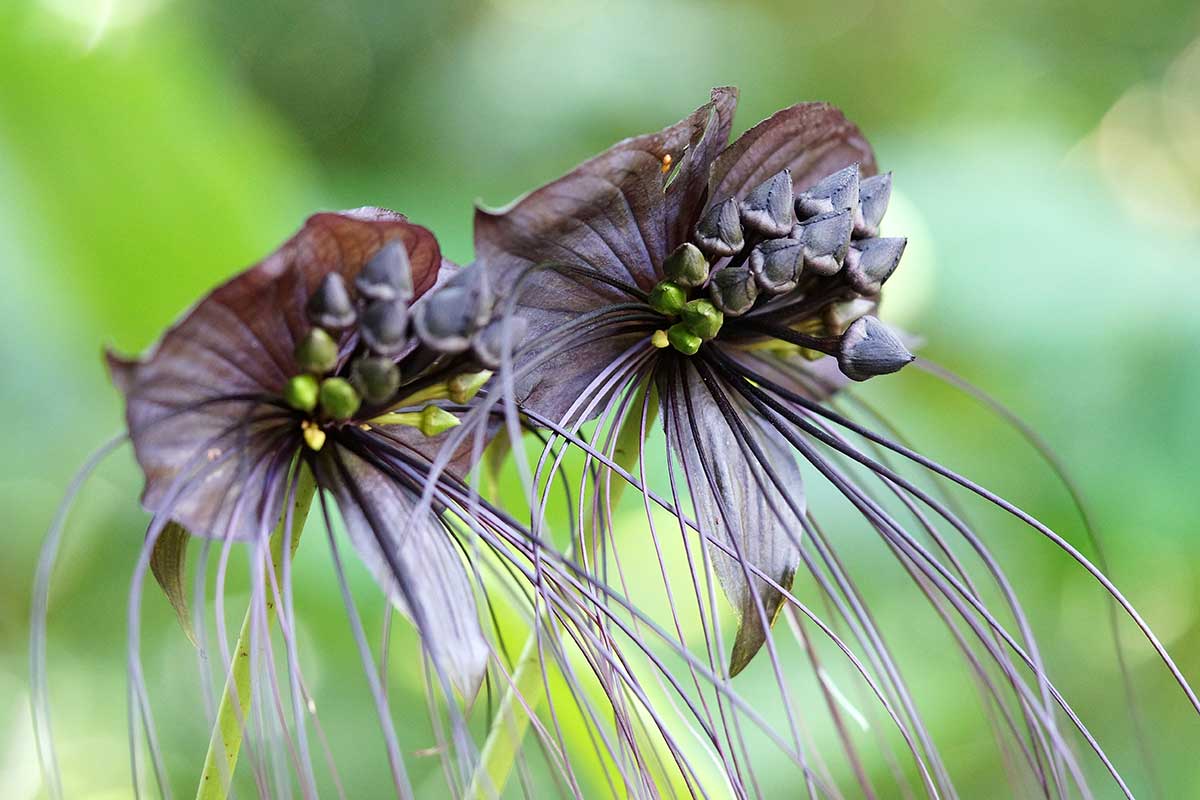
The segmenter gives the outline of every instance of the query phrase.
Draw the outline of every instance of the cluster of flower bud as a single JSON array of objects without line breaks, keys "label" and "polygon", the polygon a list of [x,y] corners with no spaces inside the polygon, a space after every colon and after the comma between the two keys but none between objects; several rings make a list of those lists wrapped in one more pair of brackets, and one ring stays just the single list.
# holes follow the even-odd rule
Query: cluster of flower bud
[{"label": "cluster of flower bud", "polygon": [[[398,402],[411,407],[438,400],[465,404],[479,390],[501,360],[507,336],[513,351],[525,334],[523,318],[492,319],[493,303],[480,268],[463,268],[414,304],[413,278],[407,252],[400,241],[384,245],[365,263],[350,287],[339,272],[326,275],[308,300],[305,311],[312,326],[295,347],[295,362],[303,372],[288,380],[283,399],[295,409],[333,421],[351,420],[364,406],[377,412]],[[383,424],[410,425],[431,436],[459,423],[458,419],[440,407],[427,405],[419,411],[386,413],[372,419]],[[411,377],[425,387],[402,398],[402,365],[415,365],[418,372]],[[320,436],[317,425],[305,428],[305,436]],[[442,356],[464,354],[465,358],[446,361]],[[430,378],[430,366],[445,379]]]},{"label": "cluster of flower bud", "polygon": [[[837,347],[825,349],[838,357],[843,373],[855,380],[898,370],[913,359],[899,338],[878,320],[856,326],[856,322],[874,310],[882,286],[897,268],[907,240],[877,235],[891,195],[891,174],[862,178],[857,164],[830,174],[806,190],[795,193],[790,172],[786,168],[767,179],[740,200],[731,197],[708,208],[694,228],[694,244],[685,244],[666,262],[668,279],[684,287],[705,287],[712,306],[727,318],[737,318],[754,311],[769,322],[775,298],[790,298],[778,308],[794,305],[789,299],[818,291],[830,301],[811,321],[822,326],[826,337],[839,337]],[[672,261],[686,262],[689,284],[671,276]]]},{"label": "cluster of flower bud", "polygon": [[[306,313],[313,326],[298,343],[295,352],[296,363],[305,373],[291,378],[284,396],[288,403],[299,410],[311,412],[319,408],[330,419],[347,420],[354,416],[364,403],[374,406],[385,404],[394,397],[401,384],[401,372],[394,359],[407,345],[409,302],[413,296],[412,274],[406,250],[402,242],[391,242],[380,248],[363,266],[354,282],[357,295],[357,303],[340,273],[332,272],[325,276],[307,303]],[[357,332],[364,348],[353,360],[345,377],[335,375],[341,357],[338,337],[351,329]]]}]

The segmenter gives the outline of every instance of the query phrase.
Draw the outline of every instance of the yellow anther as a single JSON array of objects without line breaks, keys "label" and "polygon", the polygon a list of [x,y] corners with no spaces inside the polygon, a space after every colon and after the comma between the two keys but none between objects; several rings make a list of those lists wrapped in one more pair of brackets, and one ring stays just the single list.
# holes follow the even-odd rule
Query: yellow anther
[{"label": "yellow anther", "polygon": [[672,156],[669,153],[664,155],[662,159],[661,170],[662,174],[666,174],[670,171],[673,160]]},{"label": "yellow anther", "polygon": [[659,329],[652,333],[651,342],[655,348],[662,349],[669,346],[669,340],[666,331]]},{"label": "yellow anther", "polygon": [[326,439],[326,433],[322,428],[310,420],[306,420],[301,423],[302,435],[307,446],[314,451],[320,451],[325,443]]}]

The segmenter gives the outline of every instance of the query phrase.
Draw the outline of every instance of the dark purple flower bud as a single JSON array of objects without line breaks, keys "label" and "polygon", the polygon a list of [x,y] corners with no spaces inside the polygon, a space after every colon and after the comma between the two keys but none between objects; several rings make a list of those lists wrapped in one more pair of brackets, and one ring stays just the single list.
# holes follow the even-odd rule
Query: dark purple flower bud
[{"label": "dark purple flower bud", "polygon": [[715,256],[721,257],[734,255],[741,250],[744,241],[737,201],[732,197],[722,203],[712,206],[696,225],[695,232],[697,243],[701,249]]},{"label": "dark purple flower bud", "polygon": [[748,260],[748,265],[758,284],[764,291],[774,294],[787,293],[795,288],[803,267],[804,259],[804,243],[789,237],[762,242],[753,249]]},{"label": "dark purple flower bud", "polygon": [[747,312],[752,308],[757,297],[758,289],[754,276],[747,267],[738,267],[734,268],[724,268],[713,273],[709,288],[710,296],[714,305],[729,316],[738,316]]},{"label": "dark purple flower bud", "polygon": [[793,229],[791,238],[800,239],[804,244],[804,267],[817,274],[827,276],[835,274],[840,270],[849,249],[853,224],[852,214],[848,211],[841,211],[821,215],[797,224]]},{"label": "dark purple flower bud", "polygon": [[859,238],[873,237],[878,235],[879,227],[888,207],[892,185],[892,176],[890,172],[880,175],[873,176],[862,181],[859,188],[859,199],[860,213],[855,222],[855,236]]},{"label": "dark purple flower bud", "polygon": [[342,276],[336,272],[330,272],[322,280],[307,304],[306,311],[308,318],[314,325],[331,330],[341,330],[355,323],[356,316],[355,309]]},{"label": "dark purple flower bud", "polygon": [[797,217],[802,220],[816,215],[829,213],[834,211],[853,210],[857,208],[859,201],[859,164],[853,164],[824,178],[797,197],[795,204]]},{"label": "dark purple flower bud", "polygon": [[401,300],[386,301],[377,300],[371,302],[364,311],[360,323],[360,331],[363,339],[374,353],[385,356],[397,355],[407,343],[408,306]]},{"label": "dark purple flower bud", "polygon": [[898,265],[905,248],[907,240],[903,238],[875,238],[857,241],[847,255],[845,262],[847,280],[859,293],[871,295],[878,293],[882,285],[891,275]]},{"label": "dark purple flower bud", "polygon": [[376,405],[385,403],[395,395],[400,385],[401,375],[399,368],[390,358],[376,356],[359,358],[351,366],[350,383],[369,404]]},{"label": "dark purple flower bud", "polygon": [[446,287],[435,292],[414,309],[414,328],[421,341],[434,349],[448,353],[464,352],[470,345],[470,336],[475,328],[475,314],[470,306],[468,292],[460,287]]},{"label": "dark purple flower bud", "polygon": [[516,353],[525,337],[527,330],[527,321],[518,315],[506,318],[497,318],[486,325],[475,334],[472,340],[472,348],[476,357],[482,365],[490,369],[497,369],[500,365],[507,345],[509,353]]},{"label": "dark purple flower bud", "polygon": [[751,191],[740,203],[741,220],[746,227],[768,237],[779,237],[787,235],[795,221],[793,209],[793,188],[790,170],[784,169]]},{"label": "dark purple flower bud", "polygon": [[434,291],[414,307],[414,328],[421,341],[434,349],[447,353],[465,352],[470,346],[472,334],[487,322],[491,314],[492,300],[484,272],[474,266],[459,270],[446,284]]},{"label": "dark purple flower bud", "polygon": [[855,381],[863,381],[877,375],[894,373],[915,359],[896,333],[873,316],[864,316],[851,324],[842,338],[837,361],[843,374]]},{"label": "dark purple flower bud", "polygon": [[694,244],[687,242],[678,247],[664,262],[663,267],[667,280],[683,288],[693,288],[701,286],[707,279],[710,271],[710,266],[703,254]]},{"label": "dark purple flower bud", "polygon": [[395,241],[384,245],[364,266],[355,280],[355,284],[362,296],[374,300],[393,300],[397,299],[410,300],[413,294],[411,268],[407,252],[402,242]]}]

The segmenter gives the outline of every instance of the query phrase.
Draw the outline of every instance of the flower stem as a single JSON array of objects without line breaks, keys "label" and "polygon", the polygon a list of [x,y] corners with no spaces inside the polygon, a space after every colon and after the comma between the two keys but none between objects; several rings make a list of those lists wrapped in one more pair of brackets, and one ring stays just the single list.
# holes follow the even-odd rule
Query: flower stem
[{"label": "flower stem", "polygon": [[[225,800],[238,760],[251,702],[251,660],[250,656],[253,606],[247,611],[237,640],[196,794],[196,800]],[[290,555],[295,553],[315,491],[315,485],[311,471],[302,464],[297,467],[298,472],[291,517]],[[288,515],[284,512],[270,538],[270,552],[277,585],[282,585],[282,552]],[[275,615],[275,599],[269,590],[266,599],[266,624],[270,627]]]},{"label": "flower stem", "polygon": [[[501,796],[513,768],[524,737],[530,725],[530,715],[536,713],[546,693],[536,633],[528,637],[512,673],[512,682],[505,691],[491,726],[476,768],[465,796],[470,800],[486,800]],[[644,407],[647,434],[658,415],[658,397],[651,381],[637,391],[618,433],[612,454],[612,461],[630,473],[638,462],[642,448],[642,420]],[[594,525],[597,517],[593,514],[588,516],[580,537],[566,553],[569,559],[576,544],[589,553],[595,538]],[[628,483],[616,476],[608,488],[608,508],[615,507]],[[603,484],[598,482],[595,487],[596,492],[604,491]]]}]

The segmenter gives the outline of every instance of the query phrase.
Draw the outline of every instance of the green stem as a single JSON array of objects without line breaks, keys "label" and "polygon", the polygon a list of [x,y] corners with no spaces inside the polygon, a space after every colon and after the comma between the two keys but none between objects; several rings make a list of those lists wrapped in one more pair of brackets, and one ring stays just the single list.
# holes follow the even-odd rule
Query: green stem
[{"label": "green stem", "polygon": [[[512,681],[505,692],[491,726],[476,768],[465,796],[471,800],[487,800],[501,795],[515,765],[517,754],[530,725],[530,715],[536,713],[545,696],[546,686],[543,678],[536,634],[530,634],[512,673]],[[658,397],[651,382],[639,389],[630,405],[612,451],[612,461],[631,474],[638,461],[641,450],[641,420],[647,386],[650,392],[649,404],[646,408],[647,433],[657,417]],[[588,553],[594,540],[595,513],[587,516],[579,544]],[[618,477],[609,488],[609,508],[616,506],[628,482]],[[571,558],[574,543],[565,555]],[[602,485],[596,485],[596,491],[603,491]],[[603,472],[606,477],[613,473]]]},{"label": "green stem", "polygon": [[[247,612],[238,637],[196,794],[196,800],[225,800],[238,760],[251,701],[251,630],[253,606]],[[315,485],[310,469],[300,464],[292,512],[292,527],[289,552],[294,556],[315,490]],[[284,512],[270,538],[270,552],[277,585],[282,585],[282,553],[287,516]],[[274,594],[268,590],[266,594],[266,624],[270,627],[275,615]]]}]

